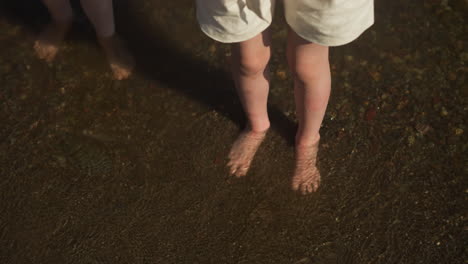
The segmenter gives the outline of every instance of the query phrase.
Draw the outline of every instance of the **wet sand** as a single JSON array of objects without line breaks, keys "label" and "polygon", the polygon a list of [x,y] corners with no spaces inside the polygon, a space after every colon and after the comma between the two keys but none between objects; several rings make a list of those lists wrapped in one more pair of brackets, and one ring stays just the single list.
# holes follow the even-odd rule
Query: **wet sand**
[{"label": "wet sand", "polygon": [[287,70],[284,50],[286,27],[279,7],[272,27],[275,51],[271,63],[273,79],[270,97],[271,130],[256,156],[249,174],[241,179],[230,178],[226,165],[229,149],[243,125],[242,113],[226,65],[229,48],[209,39],[198,30],[192,1],[115,1],[118,30],[136,58],[137,68],[129,80],[115,81],[82,12],[53,64],[49,66],[35,57],[33,46],[35,36],[48,19],[45,11],[37,1],[23,0],[0,5],[0,263],[389,263],[466,263],[467,136],[466,118],[468,89],[466,78],[468,70],[466,1],[376,1],[376,24],[354,43],[331,50],[333,84],[331,101],[323,124],[318,165],[322,173],[322,184],[317,193],[305,196],[292,192],[290,186],[294,163],[293,141],[295,130],[294,101],[290,75]]}]

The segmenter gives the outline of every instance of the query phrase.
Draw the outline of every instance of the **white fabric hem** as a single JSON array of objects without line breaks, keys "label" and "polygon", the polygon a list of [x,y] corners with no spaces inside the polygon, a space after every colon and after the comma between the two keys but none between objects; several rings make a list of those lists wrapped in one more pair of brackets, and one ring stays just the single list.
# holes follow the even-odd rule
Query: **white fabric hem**
[{"label": "white fabric hem", "polygon": [[286,19],[288,24],[295,33],[304,39],[311,42],[324,46],[332,47],[337,46],[341,46],[349,43],[355,40],[374,24],[374,19],[370,20],[369,23],[365,24],[361,29],[353,34],[343,37],[337,38],[339,37],[322,37],[310,34],[306,34],[308,33],[300,30],[299,27],[289,22],[287,18]]},{"label": "white fabric hem", "polygon": [[202,32],[214,40],[224,43],[236,43],[245,41],[250,39],[256,36],[261,33],[269,27],[271,23],[268,23],[263,20],[259,20],[262,22],[257,26],[256,26],[254,30],[250,29],[247,33],[238,35],[231,34],[227,34],[223,32],[218,31],[208,24],[203,24],[199,23]]}]

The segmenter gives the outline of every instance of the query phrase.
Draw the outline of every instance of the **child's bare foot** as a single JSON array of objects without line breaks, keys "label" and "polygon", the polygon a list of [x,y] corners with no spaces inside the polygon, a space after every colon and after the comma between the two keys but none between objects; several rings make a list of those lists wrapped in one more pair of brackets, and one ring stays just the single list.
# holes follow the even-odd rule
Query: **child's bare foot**
[{"label": "child's bare foot", "polygon": [[114,34],[113,36],[107,37],[98,37],[99,42],[104,51],[106,55],[115,79],[120,80],[125,79],[129,77],[134,67],[134,60],[132,56],[128,51],[123,42],[118,36]]},{"label": "child's bare foot", "polygon": [[263,141],[265,137],[267,130],[265,130],[262,132],[255,132],[248,128],[246,128],[239,136],[236,140],[231,148],[229,155],[229,161],[227,165],[230,167],[230,173],[237,177],[241,177],[246,175],[250,167],[252,161],[259,147]]},{"label": "child's bare foot", "polygon": [[60,45],[64,39],[66,34],[70,28],[71,22],[65,21],[67,22],[53,22],[46,26],[46,27],[40,34],[38,38],[35,42],[34,47],[36,53],[39,58],[44,60],[49,63],[53,61],[58,51]]},{"label": "child's bare foot", "polygon": [[314,192],[318,189],[320,182],[320,172],[316,166],[316,162],[319,143],[319,137],[314,144],[305,146],[296,146],[296,162],[294,174],[292,180],[292,186],[293,190],[299,190],[303,194]]}]

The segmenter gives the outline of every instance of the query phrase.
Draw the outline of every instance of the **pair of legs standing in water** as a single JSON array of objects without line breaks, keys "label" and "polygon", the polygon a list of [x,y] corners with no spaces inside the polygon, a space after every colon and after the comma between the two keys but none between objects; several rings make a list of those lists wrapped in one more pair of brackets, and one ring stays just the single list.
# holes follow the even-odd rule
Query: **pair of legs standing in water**
[{"label": "pair of legs standing in water", "polygon": [[[330,92],[330,74],[328,60],[328,47],[308,42],[297,35],[294,31],[290,30],[288,39],[287,50],[288,62],[294,77],[294,85],[299,127],[296,137],[296,164],[292,184],[293,189],[306,193],[315,191],[318,187],[320,180],[320,174],[316,166],[320,127],[326,108]],[[248,120],[246,128],[234,143],[229,156],[229,165],[231,173],[239,177],[246,174],[258,148],[262,142],[270,125],[267,110],[267,101],[269,89],[269,82],[268,63],[271,53],[271,39],[269,29],[246,41],[232,44],[232,70],[237,89]],[[129,76],[133,62],[115,33],[115,29],[112,0],[81,0],[82,6],[95,29],[98,40],[108,59],[116,79],[123,79]],[[73,13],[69,0],[43,0],[51,15],[52,21],[41,34],[35,45],[35,50],[40,58],[50,62],[55,58],[59,46],[69,29],[73,19]]]},{"label": "pair of legs standing in water", "polygon": [[318,146],[320,138],[319,130],[325,114],[331,89],[331,82],[328,47],[344,45],[354,40],[374,23],[373,0],[202,0],[196,0],[198,21],[203,32],[212,39],[225,43],[231,43],[232,51],[232,71],[236,86],[247,120],[247,126],[234,143],[229,154],[229,165],[231,174],[240,177],[247,173],[256,152],[263,140],[270,125],[267,110],[267,102],[269,87],[269,78],[268,63],[271,53],[271,44],[269,28],[273,20],[276,5],[281,3],[288,28],[287,51],[287,60],[293,76],[297,119],[299,124],[295,139],[296,161],[291,185],[294,190],[298,190],[304,194],[316,191],[320,183],[320,173],[316,165]]},{"label": "pair of legs standing in water", "polygon": [[[331,89],[331,82],[328,46],[336,46],[345,44],[355,39],[366,29],[373,24],[373,0],[337,1],[284,0],[286,19],[290,25],[287,43],[287,60],[293,76],[297,118],[299,124],[296,136],[296,158],[295,169],[292,180],[292,189],[300,191],[304,194],[316,191],[320,183],[320,174],[316,164],[318,148],[320,137],[319,130],[325,114]],[[266,1],[224,0],[197,0],[197,16],[204,32],[214,39],[232,44],[232,71],[237,90],[248,121],[246,127],[234,143],[230,152],[228,165],[232,174],[238,177],[246,175],[256,152],[264,139],[270,124],[267,111],[267,103],[269,88],[268,62],[271,54],[271,38],[268,27],[272,19],[275,0]],[[116,79],[123,79],[128,77],[133,66],[133,61],[115,34],[112,0],[81,0],[82,6],[95,28],[98,40],[108,59]],[[59,46],[70,26],[73,16],[69,0],[43,0],[51,14],[53,21],[41,35],[34,47],[39,57],[51,62],[56,54]],[[261,28],[268,28],[255,36],[251,34]],[[292,28],[299,30],[301,37]]]},{"label": "pair of legs standing in water", "polygon": [[[292,180],[292,188],[305,194],[316,191],[320,182],[320,174],[316,166],[318,143],[320,138],[319,131],[326,109],[330,93],[331,85],[330,69],[328,58],[328,47],[309,42],[297,35],[293,30],[289,30],[287,45],[287,58],[289,66],[294,78],[294,87],[297,117],[299,125],[296,137],[296,160],[295,169]],[[239,96],[247,118],[247,125],[232,147],[229,157],[230,172],[238,177],[244,176],[247,172],[258,148],[263,140],[270,125],[267,110],[267,101],[269,89],[269,80],[268,63],[271,53],[271,43],[269,29],[246,41],[232,44],[232,70]]]},{"label": "pair of legs standing in water", "polygon": [[[116,36],[112,0],[81,0],[82,7],[93,25],[95,29],[98,41],[104,52],[108,60],[115,79],[121,80],[129,77],[134,65],[133,58],[127,51],[121,40]],[[48,9],[52,19],[51,23],[44,29],[35,43],[34,47],[38,57],[48,62],[52,62],[57,54],[59,47],[70,28],[73,20],[73,11],[69,0],[42,0]]]}]

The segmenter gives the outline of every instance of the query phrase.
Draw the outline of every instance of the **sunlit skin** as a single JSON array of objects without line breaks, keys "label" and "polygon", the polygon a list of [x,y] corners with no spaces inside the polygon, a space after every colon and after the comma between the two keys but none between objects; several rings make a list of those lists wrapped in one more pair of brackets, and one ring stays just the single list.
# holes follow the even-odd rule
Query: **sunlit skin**
[{"label": "sunlit skin", "polygon": [[[81,4],[88,17],[95,28],[98,41],[106,56],[109,63],[115,79],[120,80],[128,78],[131,74],[134,64],[133,58],[127,50],[125,46],[115,32],[115,28],[112,5],[112,0],[103,0],[99,1],[91,0],[81,0]],[[40,34],[38,38],[34,44],[34,48],[38,57],[50,63],[54,60],[73,20],[73,12],[69,0],[43,0],[51,15],[52,21]]]},{"label": "sunlit skin", "polygon": [[98,37],[98,41],[103,49],[105,53],[109,63],[115,79],[120,80],[126,79],[130,76],[132,71],[134,67],[134,59],[128,51],[123,42],[116,34],[115,34],[110,37]]},{"label": "sunlit skin", "polygon": [[53,22],[46,26],[46,27],[40,34],[38,38],[34,44],[34,48],[36,53],[39,58],[47,62],[51,63],[55,58],[57,54],[59,47],[63,40],[70,26],[70,22],[65,22],[57,23]]},{"label": "sunlit skin", "polygon": [[249,169],[253,159],[258,149],[265,137],[265,135],[270,126],[267,110],[267,101],[269,89],[269,75],[267,67],[270,56],[270,38],[268,33],[264,32],[249,40],[239,43],[233,44],[231,48],[232,52],[231,63],[232,71],[238,93],[243,106],[244,111],[247,117],[247,126],[238,137],[231,148],[228,165],[232,174],[238,177],[246,175]]},{"label": "sunlit skin", "polygon": [[229,155],[229,160],[228,165],[230,169],[231,174],[237,177],[241,177],[246,175],[250,167],[252,161],[259,147],[265,138],[266,132],[255,132],[250,129],[246,129],[240,134],[236,140],[231,148]]},{"label": "sunlit skin", "polygon": [[[296,109],[299,126],[296,136],[296,162],[291,184],[292,189],[305,194],[316,191],[320,184],[320,173],[316,165],[317,155],[320,136],[319,131],[326,109],[330,93],[331,83],[330,70],[328,58],[328,47],[308,42],[290,30],[287,45],[287,60],[294,78],[294,84]],[[268,29],[252,39],[232,45],[232,70],[238,92],[248,123],[246,128],[235,142],[230,152],[228,165],[232,174],[239,177],[247,174],[249,168],[253,158],[264,137],[248,136],[264,133],[270,126],[267,110],[267,102],[269,86],[268,62],[271,52],[270,35]]]},{"label": "sunlit skin", "polygon": [[294,191],[299,191],[303,194],[314,192],[317,190],[320,184],[320,180],[321,178],[320,173],[316,165],[317,155],[319,142],[318,139],[316,143],[309,146],[296,146],[296,161],[295,168],[292,180],[292,187]]},{"label": "sunlit skin", "polygon": [[316,165],[317,155],[320,137],[319,130],[325,114],[331,90],[331,77],[329,61],[329,47],[311,43],[297,35],[294,31],[289,30],[287,51],[288,63],[294,78],[294,85],[296,108],[296,113],[298,121],[298,130],[296,134],[296,159],[295,168],[292,180],[292,189],[301,191],[304,195],[315,191],[319,188],[321,178],[320,173]]}]

